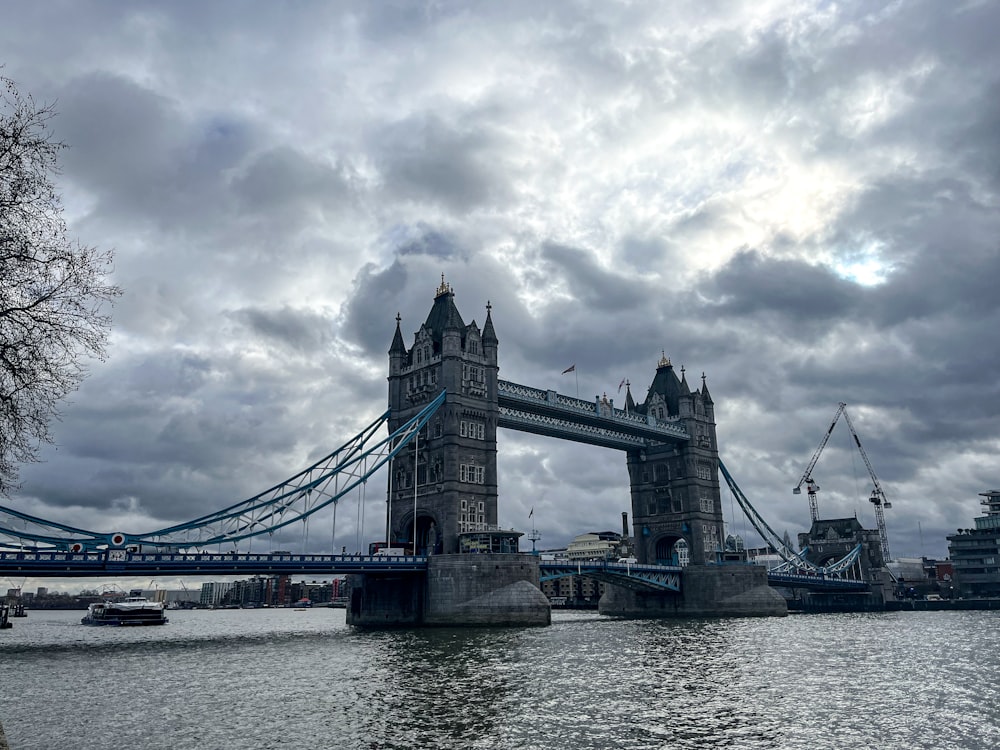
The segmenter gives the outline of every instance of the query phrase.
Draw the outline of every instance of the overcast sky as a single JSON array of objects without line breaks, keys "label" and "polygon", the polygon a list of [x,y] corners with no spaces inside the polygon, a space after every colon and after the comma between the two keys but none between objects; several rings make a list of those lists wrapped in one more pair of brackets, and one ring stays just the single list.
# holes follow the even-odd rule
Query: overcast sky
[{"label": "overcast sky", "polygon": [[[43,463],[23,468],[23,490],[9,503],[25,512],[100,531],[148,531],[220,508],[266,489],[341,444],[386,407],[387,352],[399,311],[407,344],[426,316],[443,272],[465,321],[482,323],[491,302],[504,379],[588,398],[605,393],[621,406],[623,377],[641,402],[663,351],[698,385],[703,371],[715,402],[721,456],[746,494],[776,530],[796,535],[810,524],[806,496],[790,493],[843,400],[893,508],[885,513],[893,556],[946,556],[946,534],[972,525],[981,492],[999,486],[1000,174],[1000,3],[771,1],[611,2],[0,2],[0,63],[5,74],[39,101],[56,103],[55,135],[67,143],[60,184],[73,237],[117,254],[113,278],[125,291],[115,308],[110,350],[65,408]],[[527,530],[532,506],[543,548],[564,545],[578,532],[620,528],[620,513],[631,510],[624,454],[503,430],[499,441],[500,523]],[[867,472],[841,421],[815,470],[821,517],[857,516],[874,529]],[[734,505],[723,488],[728,530],[757,539]],[[356,513],[342,513],[336,542],[355,547]],[[380,493],[369,493],[369,529],[384,508]]]}]

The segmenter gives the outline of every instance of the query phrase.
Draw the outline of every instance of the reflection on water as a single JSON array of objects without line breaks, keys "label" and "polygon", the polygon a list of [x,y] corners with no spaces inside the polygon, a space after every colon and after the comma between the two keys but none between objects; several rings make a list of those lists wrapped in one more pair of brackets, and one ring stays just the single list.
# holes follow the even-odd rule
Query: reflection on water
[{"label": "reflection on water", "polygon": [[658,621],[615,621],[584,613],[557,613],[550,628],[356,631],[345,625],[343,609],[172,612],[170,624],[152,629],[87,628],[78,624],[80,613],[34,612],[0,635],[0,713],[12,750],[63,748],[329,748],[509,748],[513,749],[644,748],[992,748],[1000,746],[1000,661],[995,644],[997,613],[959,612],[799,616],[777,619]]}]

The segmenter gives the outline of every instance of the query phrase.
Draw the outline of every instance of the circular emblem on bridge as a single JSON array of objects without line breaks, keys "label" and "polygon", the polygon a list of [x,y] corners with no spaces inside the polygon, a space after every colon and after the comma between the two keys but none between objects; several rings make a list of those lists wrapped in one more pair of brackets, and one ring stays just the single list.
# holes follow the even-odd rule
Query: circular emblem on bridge
[{"label": "circular emblem on bridge", "polygon": [[112,535],[110,540],[112,545],[119,547],[123,546],[125,544],[126,538],[124,534],[120,533],[116,533]]},{"label": "circular emblem on bridge", "polygon": [[83,545],[79,543],[74,543],[69,548],[70,552],[75,553],[79,553],[83,551]]}]

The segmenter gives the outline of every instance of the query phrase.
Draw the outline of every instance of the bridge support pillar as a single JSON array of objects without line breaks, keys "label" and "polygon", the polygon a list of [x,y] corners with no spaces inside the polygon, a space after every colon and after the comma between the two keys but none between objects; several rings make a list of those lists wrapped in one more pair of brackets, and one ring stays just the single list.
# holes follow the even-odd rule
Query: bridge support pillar
[{"label": "bridge support pillar", "polygon": [[539,566],[537,557],[525,554],[486,553],[438,555],[429,558],[424,624],[440,626],[543,626],[551,623],[551,611],[548,599],[539,589]]},{"label": "bridge support pillar", "polygon": [[787,605],[785,599],[768,585],[766,568],[753,565],[691,565],[684,569],[681,594],[642,592],[633,591],[610,585],[599,603],[599,612],[603,615],[636,618],[787,616]]},{"label": "bridge support pillar", "polygon": [[347,615],[347,624],[373,628],[435,626],[545,626],[551,623],[551,610],[547,597],[540,591],[538,558],[533,555],[487,553],[436,555],[429,557],[426,577],[382,574],[351,575],[351,600]]},{"label": "bridge support pillar", "polygon": [[425,580],[422,575],[403,576],[396,574],[365,573],[347,576],[351,590],[351,597],[345,618],[348,624],[362,627],[381,628],[416,626],[422,623]]}]

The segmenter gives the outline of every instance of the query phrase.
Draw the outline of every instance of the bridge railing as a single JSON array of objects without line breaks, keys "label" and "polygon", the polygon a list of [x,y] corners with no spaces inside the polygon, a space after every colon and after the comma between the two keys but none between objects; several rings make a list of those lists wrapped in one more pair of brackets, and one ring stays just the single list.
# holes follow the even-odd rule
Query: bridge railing
[{"label": "bridge railing", "polygon": [[234,553],[130,552],[124,549],[107,549],[87,552],[42,551],[0,551],[0,574],[15,574],[83,576],[115,573],[152,575],[190,573],[259,572],[363,572],[367,570],[417,571],[426,568],[427,557],[411,555],[372,555],[364,554],[340,555],[265,553]]}]

